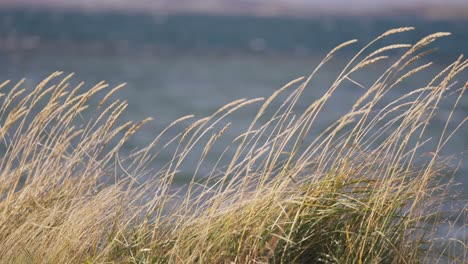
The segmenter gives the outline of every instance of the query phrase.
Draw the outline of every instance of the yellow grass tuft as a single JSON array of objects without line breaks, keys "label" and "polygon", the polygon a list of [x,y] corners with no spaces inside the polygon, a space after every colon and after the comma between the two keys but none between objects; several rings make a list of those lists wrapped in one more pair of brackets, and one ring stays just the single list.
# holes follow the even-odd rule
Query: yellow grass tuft
[{"label": "yellow grass tuft", "polygon": [[[438,231],[447,227],[452,231],[466,229],[466,205],[448,214],[441,210],[449,203],[452,182],[447,175],[449,161],[439,156],[444,145],[465,122],[466,118],[450,130],[448,124],[467,87],[467,80],[457,81],[468,66],[468,61],[461,57],[437,75],[416,87],[405,87],[406,93],[381,106],[390,89],[395,89],[415,74],[431,67],[431,62],[407,69],[423,57],[426,51],[418,52],[447,33],[435,33],[414,44],[393,44],[371,50],[379,40],[414,28],[391,29],[367,45],[353,57],[324,94],[302,111],[295,106],[322,66],[341,50],[356,41],[349,41],[332,50],[308,77],[295,79],[266,99],[236,100],[208,116],[191,121],[192,115],[180,118],[161,131],[147,146],[124,157],[120,149],[150,118],[137,122],[121,123],[120,118],[127,106],[126,101],[111,100],[123,85],[111,88],[103,81],[86,90],[83,83],[71,88],[68,82],[74,76],[55,72],[31,90],[25,89],[23,80],[8,91],[9,81],[1,83],[0,132],[2,154],[0,164],[0,263],[467,263],[468,259],[466,236],[446,238]],[[361,87],[362,94],[349,111],[311,139],[310,132],[321,115],[324,106],[346,80]],[[234,139],[207,175],[198,175],[203,162],[215,143],[236,123],[228,119],[234,111],[263,101],[248,128]],[[384,59],[392,59],[392,55],[381,55],[396,48],[406,50],[368,87],[355,81],[354,74]],[[428,125],[437,112],[440,104],[448,94],[459,94],[439,138],[431,138],[427,135]],[[199,159],[190,181],[183,190],[175,191],[173,183],[186,160],[195,156]],[[172,158],[167,165],[157,171],[148,170],[149,161],[160,158],[162,152],[169,152]],[[421,150],[431,139],[435,144],[428,157],[421,156]],[[272,102],[278,99],[287,96],[275,110]],[[174,132],[176,126],[185,125],[184,129]]]}]

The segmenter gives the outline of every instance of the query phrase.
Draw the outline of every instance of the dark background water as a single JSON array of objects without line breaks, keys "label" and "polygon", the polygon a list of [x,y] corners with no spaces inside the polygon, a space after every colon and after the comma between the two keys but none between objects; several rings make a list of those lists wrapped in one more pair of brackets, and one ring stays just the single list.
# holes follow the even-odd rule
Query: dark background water
[{"label": "dark background water", "polygon": [[[354,47],[349,48],[332,61],[310,85],[299,104],[299,110],[304,109],[324,92],[353,53],[368,42],[388,29],[403,26],[415,26],[417,31],[402,34],[380,43],[380,47],[389,43],[414,43],[428,34],[440,31],[448,31],[454,33],[451,37],[439,40],[434,46],[440,49],[428,58],[436,63],[427,73],[420,73],[402,87],[394,91],[394,96],[422,86],[429,81],[430,75],[446,66],[463,53],[468,54],[468,20],[431,20],[406,16],[383,17],[329,16],[315,16],[308,18],[205,15],[197,14],[162,15],[135,13],[59,11],[20,9],[0,9],[0,78],[14,81],[27,77],[26,86],[32,87],[53,71],[76,72],[73,82],[84,81],[90,86],[101,80],[107,80],[112,86],[127,81],[127,88],[117,95],[128,100],[129,108],[123,119],[139,120],[151,115],[156,120],[146,126],[137,136],[131,139],[124,151],[147,145],[160,130],[175,119],[188,114],[194,114],[200,118],[208,115],[225,104],[239,98],[266,97],[292,79],[309,74],[329,50],[347,40],[357,38],[360,42]],[[323,116],[311,133],[318,133],[339,116],[347,111],[355,98],[362,94],[363,89],[351,84],[344,85],[323,111]],[[258,107],[249,107],[234,115],[230,119],[235,125],[227,132],[226,139],[216,146],[206,160],[206,170],[200,170],[207,173],[227,144],[249,124]],[[449,143],[444,153],[453,155],[462,161],[465,156],[468,134],[465,126]],[[434,135],[440,130],[451,109],[449,104],[456,98],[450,98],[443,105],[431,128]],[[468,101],[465,95],[450,124],[452,128],[468,114]],[[377,64],[360,77],[360,81],[369,84],[388,64]],[[181,172],[176,181],[181,184],[186,183],[190,177],[190,168],[194,168],[198,159],[188,159],[187,171]],[[464,163],[456,176],[468,190],[467,167]],[[164,154],[152,164],[155,168],[162,167],[171,157],[170,153]],[[466,71],[460,77],[460,86],[468,80]]]},{"label": "dark background water", "polygon": [[370,16],[336,16],[326,15],[307,18],[279,17],[267,17],[188,14],[163,15],[138,13],[99,12],[57,11],[26,9],[0,9],[0,31],[4,46],[15,44],[16,48],[29,50],[47,46],[56,48],[65,52],[73,52],[74,49],[99,52],[109,54],[123,52],[147,51],[165,53],[170,52],[188,54],[196,52],[204,52],[224,54],[255,52],[265,54],[305,55],[323,52],[346,40],[357,38],[366,43],[387,29],[403,26],[413,26],[417,28],[416,32],[400,36],[400,41],[411,43],[430,33],[438,31],[449,31],[455,34],[453,38],[439,43],[443,57],[452,56],[467,52],[468,33],[466,27],[468,20],[430,20],[405,16],[380,17]]}]

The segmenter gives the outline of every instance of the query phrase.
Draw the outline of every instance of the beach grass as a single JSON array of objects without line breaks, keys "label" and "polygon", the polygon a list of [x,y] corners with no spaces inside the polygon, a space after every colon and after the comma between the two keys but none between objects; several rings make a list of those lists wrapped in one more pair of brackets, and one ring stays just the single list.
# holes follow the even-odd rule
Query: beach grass
[{"label": "beach grass", "polygon": [[[239,99],[222,107],[211,115],[197,119],[192,116],[185,116],[173,122],[144,147],[123,157],[122,147],[150,118],[135,122],[120,121],[128,103],[116,96],[123,85],[111,89],[104,81],[88,89],[83,82],[74,87],[70,85],[73,76],[55,72],[32,89],[25,88],[24,80],[12,85],[8,81],[1,84],[0,133],[2,155],[0,162],[0,263],[468,263],[467,240],[465,236],[447,236],[466,228],[466,199],[460,196],[455,199],[462,205],[448,211],[446,206],[453,203],[452,161],[441,155],[441,151],[467,119],[453,125],[453,114],[467,87],[467,80],[460,80],[461,73],[468,67],[468,61],[461,56],[442,71],[415,87],[406,87],[406,80],[432,67],[424,60],[433,42],[450,34],[441,32],[430,35],[415,43],[381,45],[382,39],[393,40],[399,34],[411,34],[412,28],[398,28],[386,32],[367,45],[353,57],[325,92],[305,109],[298,110],[297,103],[323,67],[356,41],[348,41],[333,49],[309,76],[295,79],[266,98]],[[258,111],[245,131],[234,138],[207,175],[200,173],[205,157],[231,127],[230,115],[243,108],[256,105]],[[361,86],[361,94],[348,111],[319,133],[311,133],[325,106],[345,83]],[[448,95],[456,98],[438,137],[427,136],[428,127]],[[199,160],[185,186],[177,191],[174,186],[184,161],[195,157]],[[353,77],[382,62],[390,65],[369,85],[362,84]],[[152,161],[160,158],[163,153],[172,157],[164,168],[151,170]],[[391,90],[401,87],[408,91],[382,105]]]}]

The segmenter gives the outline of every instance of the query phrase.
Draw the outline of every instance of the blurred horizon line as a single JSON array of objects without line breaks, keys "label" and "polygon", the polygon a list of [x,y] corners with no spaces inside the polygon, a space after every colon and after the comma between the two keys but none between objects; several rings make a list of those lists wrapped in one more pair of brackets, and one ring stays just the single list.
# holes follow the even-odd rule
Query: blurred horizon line
[{"label": "blurred horizon line", "polygon": [[468,19],[468,4],[456,3],[404,3],[399,2],[389,5],[367,4],[369,5],[359,4],[343,6],[336,3],[329,4],[304,2],[290,4],[277,0],[266,3],[249,0],[240,2],[203,0],[194,2],[195,1],[180,0],[175,3],[170,1],[141,1],[137,4],[126,1],[100,1],[96,2],[91,0],[65,2],[54,0],[38,0],[32,2],[28,0],[5,0],[0,2],[0,9],[17,9],[66,10],[82,12],[117,12],[121,13],[134,12],[150,14],[164,14],[168,15],[184,13],[226,15],[272,16],[307,17],[311,16],[332,15],[357,16],[415,16],[433,19]]}]

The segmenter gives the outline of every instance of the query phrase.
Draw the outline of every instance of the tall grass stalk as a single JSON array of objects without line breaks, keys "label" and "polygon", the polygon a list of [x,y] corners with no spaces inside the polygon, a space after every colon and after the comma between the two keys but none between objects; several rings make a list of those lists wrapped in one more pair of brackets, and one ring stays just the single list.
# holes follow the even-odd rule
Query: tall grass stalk
[{"label": "tall grass stalk", "polygon": [[[457,107],[467,87],[466,80],[459,80],[460,75],[468,66],[468,61],[461,57],[431,79],[408,90],[405,80],[432,66],[421,62],[430,44],[449,33],[435,33],[414,44],[394,44],[379,46],[380,41],[413,29],[401,28],[385,32],[358,52],[341,71],[325,93],[300,112],[297,106],[302,94],[313,88],[310,82],[335,55],[355,42],[349,41],[332,50],[308,77],[295,79],[266,99],[236,100],[208,116],[189,122],[194,116],[183,117],[173,122],[145,147],[123,158],[121,148],[149,119],[138,122],[120,122],[128,103],[112,96],[121,86],[110,90],[104,81],[87,90],[82,82],[74,88],[68,83],[73,76],[55,72],[31,90],[24,89],[24,80],[12,86],[7,82],[1,83],[3,102],[0,109],[0,135],[3,153],[0,162],[0,263],[421,263],[467,263],[467,239],[458,237],[446,238],[436,231],[445,226],[455,228],[466,223],[466,206],[449,214],[444,211],[451,198],[451,181],[444,176],[450,163],[440,155],[445,145],[467,119],[452,127],[452,110],[438,138],[428,138],[427,129],[446,95],[458,94],[452,109]],[[237,110],[260,102],[259,109],[246,131],[235,138],[209,173],[202,175],[203,162],[215,144],[232,127],[229,118]],[[320,133],[311,133],[329,100],[344,83],[362,86],[362,94],[349,110]],[[199,157],[198,165],[192,169],[193,178],[181,192],[174,191],[174,182],[185,160]],[[368,86],[358,82],[354,76],[383,61],[390,66]],[[149,165],[162,154],[169,153],[173,158],[159,171],[150,170]],[[390,90],[405,87],[407,92],[382,106]],[[425,158],[421,158],[421,148],[428,144],[433,147]],[[279,100],[281,106],[274,108],[272,102]],[[449,225],[457,219],[459,225]],[[185,129],[176,131],[183,124]]]}]

